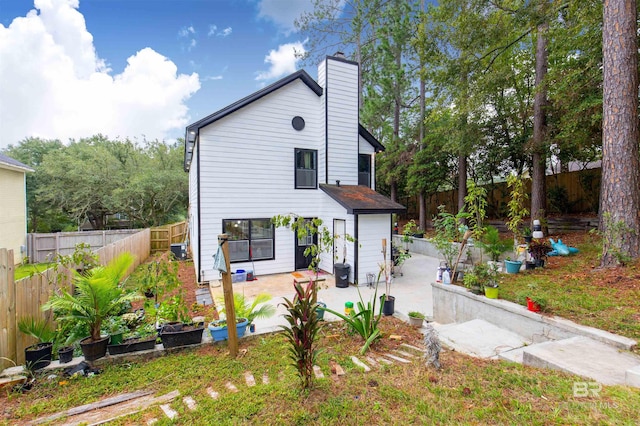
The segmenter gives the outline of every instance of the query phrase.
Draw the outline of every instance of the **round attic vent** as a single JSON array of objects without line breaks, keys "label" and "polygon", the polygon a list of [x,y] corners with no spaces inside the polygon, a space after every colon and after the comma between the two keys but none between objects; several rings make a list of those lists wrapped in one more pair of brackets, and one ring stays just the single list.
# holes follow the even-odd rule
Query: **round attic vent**
[{"label": "round attic vent", "polygon": [[292,127],[296,130],[300,131],[304,129],[305,125],[305,122],[303,118],[299,116],[295,116],[292,120]]}]

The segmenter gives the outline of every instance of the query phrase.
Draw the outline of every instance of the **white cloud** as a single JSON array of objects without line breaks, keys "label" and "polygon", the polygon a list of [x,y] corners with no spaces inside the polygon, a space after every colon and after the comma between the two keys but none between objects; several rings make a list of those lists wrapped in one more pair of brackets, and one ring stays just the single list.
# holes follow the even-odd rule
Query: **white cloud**
[{"label": "white cloud", "polygon": [[0,148],[30,136],[66,140],[101,133],[111,136],[132,137],[144,134],[148,138],[165,138],[171,131],[186,126],[188,116],[185,101],[200,88],[198,74],[178,74],[174,63],[150,48],[144,48],[128,58],[126,68],[119,74],[113,75],[95,51],[92,35],[87,31],[84,16],[77,10],[78,0],[35,0],[35,6],[40,12],[32,10],[24,17],[15,18],[8,28],[0,25],[0,135]]},{"label": "white cloud", "polygon": [[295,31],[294,21],[304,12],[309,12],[313,10],[313,0],[260,0],[258,7],[258,17],[272,21],[286,36]]},{"label": "white cloud", "polygon": [[178,33],[179,37],[187,37],[191,35],[191,34],[195,34],[196,32],[193,26],[188,26],[190,27],[183,27]]},{"label": "white cloud", "polygon": [[207,35],[208,37],[217,36],[226,37],[232,34],[232,27],[227,27],[223,29],[224,30],[218,32],[217,29],[218,29],[217,25],[213,24],[212,24],[210,25],[209,26],[209,30]]},{"label": "white cloud", "polygon": [[217,75],[215,76],[205,76],[202,80],[203,82],[208,81],[212,81],[224,79],[222,75]]},{"label": "white cloud", "polygon": [[304,46],[303,46],[306,41],[302,42],[288,43],[279,46],[277,50],[271,50],[265,58],[264,62],[270,65],[269,70],[259,72],[255,80],[269,80],[281,77],[296,71],[296,66],[300,58],[296,56],[296,53],[301,54],[305,53]]},{"label": "white cloud", "polygon": [[195,39],[191,39],[191,40],[187,49],[189,51],[196,47],[197,43]]}]

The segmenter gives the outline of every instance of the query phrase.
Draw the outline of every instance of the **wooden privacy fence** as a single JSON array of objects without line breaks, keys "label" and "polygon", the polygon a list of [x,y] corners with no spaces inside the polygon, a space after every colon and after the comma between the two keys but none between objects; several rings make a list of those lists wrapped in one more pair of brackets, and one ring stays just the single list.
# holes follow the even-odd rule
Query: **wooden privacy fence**
[{"label": "wooden privacy fence", "polygon": [[[21,318],[29,316],[41,317],[49,321],[53,321],[51,312],[42,312],[39,307],[47,301],[53,292],[65,286],[70,285],[71,272],[61,267],[56,274],[55,269],[49,269],[40,274],[14,281],[13,250],[0,249],[0,367],[5,368],[13,364],[1,357],[7,358],[19,364],[24,364],[24,348],[34,343],[34,339],[23,335],[18,331],[17,324]],[[114,242],[97,250],[100,263],[105,265],[124,252],[129,252],[135,256],[134,265],[130,268],[129,274],[141,263],[147,259],[150,253],[150,230],[146,229]],[[59,276],[63,279],[58,280]]]},{"label": "wooden privacy fence", "polygon": [[[593,214],[598,211],[599,195],[601,176],[601,170],[597,168],[556,174],[546,176],[546,192],[548,208],[547,215]],[[505,181],[500,183],[482,185],[487,191],[487,213],[489,217],[506,217],[507,211],[507,204],[510,198],[510,191]],[[427,216],[429,220],[438,214],[438,206],[445,205],[447,212],[457,211],[457,199],[458,193],[457,189],[432,194],[428,199],[427,208]],[[399,201],[408,207],[407,214],[409,218],[418,216],[417,197],[409,197]],[[526,190],[530,195],[531,187],[531,180],[529,179],[526,186]],[[530,198],[526,207],[530,209]]]},{"label": "wooden privacy fence", "polygon": [[30,263],[52,262],[55,258],[56,254],[65,255],[73,254],[76,244],[81,243],[89,244],[94,252],[95,251],[119,240],[124,239],[133,234],[140,232],[139,228],[134,230],[108,230],[50,233],[31,233],[27,235],[27,240],[28,254]]},{"label": "wooden privacy fence", "polygon": [[166,251],[170,250],[171,244],[184,242],[186,238],[187,228],[187,222],[184,221],[173,224],[155,228],[151,228],[151,235],[150,239],[151,243],[151,250],[153,253]]}]

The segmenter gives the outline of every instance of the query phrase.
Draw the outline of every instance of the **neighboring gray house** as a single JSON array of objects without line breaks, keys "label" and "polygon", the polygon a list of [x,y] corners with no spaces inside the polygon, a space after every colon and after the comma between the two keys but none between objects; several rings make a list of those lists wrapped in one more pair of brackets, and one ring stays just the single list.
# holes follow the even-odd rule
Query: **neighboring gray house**
[{"label": "neighboring gray house", "polygon": [[347,262],[352,265],[349,281],[365,283],[367,273],[377,273],[382,262],[381,241],[385,237],[390,245],[392,230],[392,214],[405,211],[404,207],[375,192],[375,154],[385,149],[359,122],[358,87],[358,64],[337,56],[330,56],[319,65],[317,82],[301,70],[186,127],[184,169],[189,172],[190,224],[190,243],[199,282],[217,278],[212,256],[217,250],[217,235],[225,232],[230,235],[230,255],[233,269],[252,269],[252,258],[258,275],[288,272],[308,267],[308,260],[302,254],[311,240],[298,240],[289,229],[274,229],[270,222],[272,216],[293,213],[306,218],[320,218],[335,236],[350,235],[357,240],[351,244],[342,240],[334,248],[334,256],[328,254],[322,258],[321,269],[332,272],[334,262],[341,262],[346,244]]}]

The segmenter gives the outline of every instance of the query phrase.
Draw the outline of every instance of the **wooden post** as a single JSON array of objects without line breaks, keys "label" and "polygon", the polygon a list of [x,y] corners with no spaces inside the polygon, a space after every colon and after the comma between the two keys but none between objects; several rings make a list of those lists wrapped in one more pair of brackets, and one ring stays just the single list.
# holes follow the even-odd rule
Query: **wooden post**
[{"label": "wooden post", "polygon": [[222,273],[222,281],[226,316],[228,332],[228,344],[231,357],[236,357],[238,352],[238,339],[236,327],[236,321],[234,299],[231,276],[228,241],[228,234],[219,234],[217,243],[221,245],[227,272]]}]

